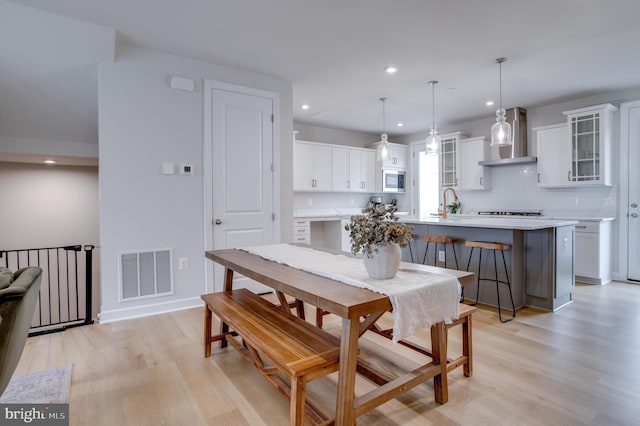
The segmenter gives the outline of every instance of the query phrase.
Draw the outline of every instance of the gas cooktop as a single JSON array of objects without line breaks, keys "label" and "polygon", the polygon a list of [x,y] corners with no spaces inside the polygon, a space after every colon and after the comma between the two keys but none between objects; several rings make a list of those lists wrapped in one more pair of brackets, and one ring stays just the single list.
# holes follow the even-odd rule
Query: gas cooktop
[{"label": "gas cooktop", "polygon": [[542,214],[541,210],[517,210],[494,210],[478,211],[478,215],[501,216],[541,216]]}]

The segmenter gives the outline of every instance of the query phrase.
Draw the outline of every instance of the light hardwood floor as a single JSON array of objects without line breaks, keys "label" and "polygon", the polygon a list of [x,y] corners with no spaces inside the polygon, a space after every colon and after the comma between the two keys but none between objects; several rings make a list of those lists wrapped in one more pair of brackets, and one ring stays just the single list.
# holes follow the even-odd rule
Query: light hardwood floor
[{"label": "light hardwood floor", "polygon": [[[474,315],[473,341],[475,362],[473,378],[465,378],[460,368],[449,374],[449,403],[442,405],[435,403],[431,381],[359,418],[359,425],[640,425],[640,285],[612,283],[605,286],[577,285],[575,292],[575,302],[553,314],[522,308],[514,321],[500,325],[495,311],[482,309]],[[102,325],[92,325],[29,339],[16,373],[20,375],[72,362],[73,366],[70,400],[70,421],[72,425],[288,425],[289,404],[232,348],[221,350],[214,345],[212,357],[205,360],[202,347],[203,314],[201,308]],[[416,354],[369,333],[362,340],[363,351],[392,354],[393,363],[405,368],[415,366]],[[331,407],[336,375],[310,383],[309,393],[317,397],[321,406]],[[326,330],[337,332],[340,326],[337,318],[329,316],[325,318]],[[458,351],[460,336],[455,328],[449,342],[451,351]],[[357,391],[362,392],[372,387],[367,381],[358,380]],[[426,332],[414,336],[418,340],[428,340]],[[394,369],[390,362],[380,368]]]}]

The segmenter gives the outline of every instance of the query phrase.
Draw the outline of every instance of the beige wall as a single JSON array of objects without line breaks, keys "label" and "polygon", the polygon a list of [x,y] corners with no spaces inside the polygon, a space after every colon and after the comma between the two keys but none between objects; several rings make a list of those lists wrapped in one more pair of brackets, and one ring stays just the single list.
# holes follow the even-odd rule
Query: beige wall
[{"label": "beige wall", "polygon": [[[53,247],[77,244],[91,244],[99,247],[98,178],[98,167],[83,167],[51,166],[21,163],[0,163],[0,197],[2,208],[0,208],[0,250]],[[100,297],[99,274],[99,248],[93,252],[93,316],[98,310]]]}]

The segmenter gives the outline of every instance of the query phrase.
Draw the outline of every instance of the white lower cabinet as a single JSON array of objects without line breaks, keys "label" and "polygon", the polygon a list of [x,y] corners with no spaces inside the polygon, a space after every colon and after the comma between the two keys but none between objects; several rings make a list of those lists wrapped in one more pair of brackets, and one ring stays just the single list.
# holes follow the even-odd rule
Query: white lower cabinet
[{"label": "white lower cabinet", "polygon": [[350,218],[342,218],[341,221],[341,250],[345,252],[351,252],[351,241],[349,233],[344,227],[350,223]]},{"label": "white lower cabinet", "polygon": [[307,218],[296,218],[293,222],[293,242],[296,243],[306,244],[310,244],[310,220]]},{"label": "white lower cabinet", "polygon": [[604,284],[611,281],[611,237],[612,221],[581,221],[576,225],[575,244],[575,269],[576,281],[594,284]]}]

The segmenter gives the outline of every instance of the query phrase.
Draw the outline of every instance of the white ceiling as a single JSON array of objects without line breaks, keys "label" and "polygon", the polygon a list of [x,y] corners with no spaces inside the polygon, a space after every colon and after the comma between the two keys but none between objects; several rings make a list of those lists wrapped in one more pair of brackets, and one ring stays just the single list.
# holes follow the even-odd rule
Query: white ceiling
[{"label": "white ceiling", "polygon": [[[442,128],[446,123],[493,116],[496,107],[484,106],[488,99],[498,100],[498,67],[492,60],[503,55],[509,59],[503,66],[503,106],[532,107],[618,89],[640,86],[640,43],[640,0],[398,0],[160,0],[14,0],[13,2],[117,29],[120,41],[206,61],[264,73],[292,81],[294,94],[294,119],[298,122],[359,131],[378,132],[382,126],[380,97],[387,97],[387,130],[392,134],[408,134],[428,129],[431,121],[431,91],[428,80],[439,80],[436,90],[436,118]],[[399,67],[395,75],[385,75],[384,68],[390,64]],[[299,108],[304,102],[312,106],[306,112]],[[393,127],[398,120],[406,124],[402,129]],[[448,88],[458,88],[454,93],[447,93]]]}]

